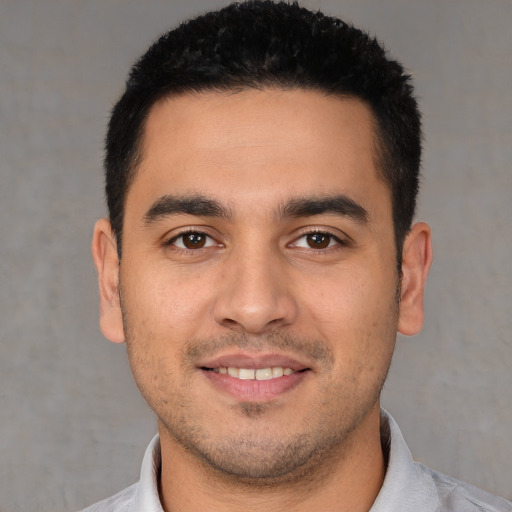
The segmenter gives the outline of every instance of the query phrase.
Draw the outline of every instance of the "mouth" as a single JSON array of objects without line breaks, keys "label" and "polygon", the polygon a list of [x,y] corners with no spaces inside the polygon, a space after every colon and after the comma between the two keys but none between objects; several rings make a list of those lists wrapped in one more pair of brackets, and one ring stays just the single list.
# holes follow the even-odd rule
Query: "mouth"
[{"label": "mouth", "polygon": [[[287,367],[275,366],[276,367],[257,368],[259,369],[249,368],[225,367],[210,368],[202,367],[203,370],[210,371],[221,374],[228,375],[231,377],[242,380],[254,380],[261,381],[279,378],[297,373],[291,368]],[[300,371],[301,372],[309,370],[306,368]]]},{"label": "mouth", "polygon": [[252,357],[245,355],[233,355],[222,357],[214,361],[208,362],[198,367],[212,384],[221,391],[243,401],[263,401],[271,399],[283,394],[293,389],[303,381],[307,374],[311,372],[311,368],[295,360],[283,356],[271,355]]}]

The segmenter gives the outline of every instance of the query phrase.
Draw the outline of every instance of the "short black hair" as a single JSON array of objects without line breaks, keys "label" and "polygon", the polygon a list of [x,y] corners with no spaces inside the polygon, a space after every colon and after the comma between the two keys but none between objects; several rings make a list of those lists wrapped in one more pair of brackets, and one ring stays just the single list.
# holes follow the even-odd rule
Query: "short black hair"
[{"label": "short black hair", "polygon": [[153,105],[162,98],[173,95],[206,91],[233,91],[255,88],[308,89],[339,96],[359,98],[369,106],[374,116],[376,128],[376,151],[379,173],[391,190],[397,261],[400,269],[403,242],[414,217],[418,189],[421,154],[421,120],[410,77],[396,60],[391,59],[376,39],[342,20],[303,8],[296,3],[251,0],[243,3],[234,3],[220,10],[211,12],[186,22],[160,37],[131,69],[124,93],[113,109],[106,139],[106,192],[110,219],[120,255],[125,199],[141,158],[141,150],[146,118]]}]

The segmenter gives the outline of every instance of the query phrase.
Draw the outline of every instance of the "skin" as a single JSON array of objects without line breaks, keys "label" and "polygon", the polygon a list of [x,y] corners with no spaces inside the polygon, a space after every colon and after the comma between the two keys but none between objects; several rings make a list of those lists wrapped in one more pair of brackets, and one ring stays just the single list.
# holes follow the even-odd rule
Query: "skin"
[{"label": "skin", "polygon": [[[127,196],[121,262],[107,219],[98,220],[93,239],[93,253],[99,276],[102,332],[113,342],[126,341],[130,363],[137,385],[157,416],[162,449],[161,499],[165,510],[325,510],[369,510],[381,486],[385,470],[379,430],[379,397],[391,360],[397,330],[407,335],[420,331],[423,319],[423,291],[431,259],[430,230],[423,222],[414,225],[404,244],[402,282],[397,275],[390,190],[378,176],[372,114],[366,105],[355,99],[343,99],[303,90],[289,91],[267,89],[226,94],[212,92],[168,98],[154,105],[146,124],[142,161]],[[205,364],[234,357],[257,361],[262,357],[287,358],[300,363],[302,371],[292,386],[266,395],[253,383],[241,394],[211,378],[213,373],[202,370]],[[363,217],[335,207],[321,213],[290,207],[307,198],[313,201],[341,197],[364,212]],[[191,213],[190,204],[198,205],[198,197],[215,203],[216,210]],[[187,211],[170,212],[168,196],[188,201]],[[197,244],[187,247],[182,234],[193,231]]]}]

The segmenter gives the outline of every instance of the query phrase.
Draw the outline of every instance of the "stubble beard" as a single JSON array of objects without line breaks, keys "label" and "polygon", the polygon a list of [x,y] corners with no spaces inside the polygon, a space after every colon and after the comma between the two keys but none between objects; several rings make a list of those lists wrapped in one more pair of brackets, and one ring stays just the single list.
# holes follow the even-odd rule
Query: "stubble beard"
[{"label": "stubble beard", "polygon": [[[373,384],[371,392],[366,394],[364,403],[356,396],[346,393],[354,384],[348,381],[340,383],[323,394],[322,401],[328,402],[343,389],[343,400],[337,399],[337,403],[343,402],[343,406],[331,411],[330,418],[317,418],[312,410],[311,416],[298,432],[284,436],[282,432],[270,432],[265,427],[267,414],[272,415],[272,405],[247,402],[240,402],[236,407],[238,415],[254,425],[254,429],[232,432],[229,437],[212,436],[210,432],[216,425],[205,426],[203,421],[188,404],[190,400],[185,391],[175,390],[172,397],[165,403],[136,378],[137,385],[150,406],[157,415],[161,433],[163,429],[172,443],[182,448],[207,470],[212,470],[223,479],[246,486],[264,487],[291,484],[307,479],[309,475],[319,476],[334,458],[342,458],[351,445],[351,435],[378,401],[389,365]],[[313,347],[312,342],[287,338],[289,343],[295,346],[308,344]],[[276,346],[267,340],[264,346],[269,347]],[[133,343],[127,335],[127,347]],[[186,390],[188,382],[181,389]],[[230,339],[235,343],[235,336]],[[197,342],[190,345],[197,347]],[[243,345],[241,340],[237,346]]]},{"label": "stubble beard", "polygon": [[[253,486],[268,486],[295,480],[314,459],[320,460],[322,454],[336,443],[336,439],[325,438],[320,442],[315,437],[315,429],[306,425],[300,433],[284,437],[282,432],[271,433],[267,425],[274,411],[274,404],[268,403],[240,402],[231,408],[245,423],[250,422],[255,427],[242,431],[235,431],[227,438],[212,438],[202,427],[201,422],[183,414],[180,418],[159,418],[162,426],[176,442],[201,461],[202,465],[227,479]],[[316,361],[326,371],[331,371],[334,363],[334,356],[320,341],[293,338],[274,331],[263,338],[252,338],[243,333],[235,333],[212,340],[198,340],[187,343],[183,352],[183,367],[187,367],[200,356],[213,354],[221,348],[234,347],[253,351],[251,352],[293,349],[297,353],[301,353]]]},{"label": "stubble beard", "polygon": [[[326,471],[332,459],[342,457],[350,450],[352,434],[378,402],[390,366],[392,350],[388,360],[364,394],[364,400],[353,390],[355,383],[348,378],[325,391],[321,401],[327,403],[340,392],[343,396],[335,400],[341,407],[329,410],[329,418],[315,418],[313,414],[299,432],[283,437],[281,431],[274,434],[261,426],[272,406],[268,404],[241,402],[236,407],[241,416],[252,421],[261,427],[243,432],[234,432],[227,438],[212,437],[201,418],[190,407],[190,397],[187,393],[189,382],[185,381],[180,388],[169,391],[156,375],[152,376],[153,384],[146,385],[152,378],[141,378],[137,366],[144,368],[140,346],[136,347],[141,339],[152,339],[146,331],[144,338],[131,331],[143,330],[133,328],[129,314],[123,305],[123,320],[130,363],[138,388],[157,416],[159,425],[171,441],[186,451],[207,470],[213,470],[219,477],[249,487],[262,487],[291,484],[306,480],[313,475],[317,478]],[[189,368],[189,361],[202,354],[230,346],[255,350],[293,348],[298,354],[302,351],[319,362],[326,373],[334,366],[334,356],[323,342],[287,336],[280,332],[273,332],[263,338],[250,338],[243,333],[233,333],[214,340],[191,340],[185,346],[182,356],[181,368]],[[160,397],[150,388],[160,381]],[[398,318],[398,304],[395,300],[395,310],[391,313]],[[331,428],[321,428],[327,424]]]}]

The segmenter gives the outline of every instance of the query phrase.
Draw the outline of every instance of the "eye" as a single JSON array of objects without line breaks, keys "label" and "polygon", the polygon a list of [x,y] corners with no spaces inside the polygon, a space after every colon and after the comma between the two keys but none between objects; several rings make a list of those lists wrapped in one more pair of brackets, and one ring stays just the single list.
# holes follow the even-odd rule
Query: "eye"
[{"label": "eye", "polygon": [[329,233],[323,232],[312,232],[304,235],[297,239],[293,244],[293,246],[303,248],[320,250],[329,248],[336,245],[344,245],[342,241],[337,237]]},{"label": "eye", "polygon": [[194,231],[188,231],[177,236],[171,239],[168,243],[168,245],[171,245],[181,249],[192,250],[202,249],[208,247],[216,245],[216,242],[208,235],[202,232]]}]

